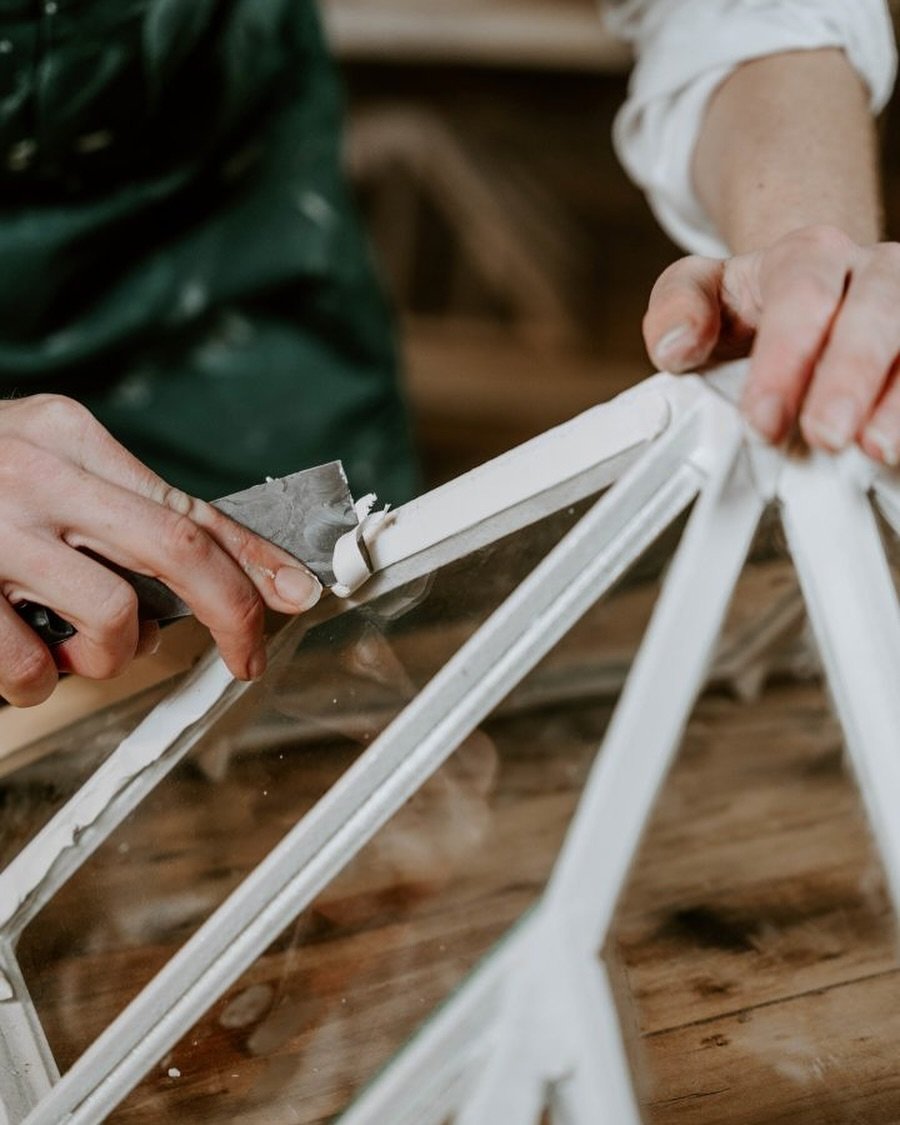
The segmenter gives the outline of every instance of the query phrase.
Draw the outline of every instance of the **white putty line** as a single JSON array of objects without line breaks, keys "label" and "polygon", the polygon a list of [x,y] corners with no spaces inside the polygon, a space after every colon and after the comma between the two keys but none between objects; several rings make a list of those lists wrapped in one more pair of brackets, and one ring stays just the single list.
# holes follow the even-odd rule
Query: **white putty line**
[{"label": "white putty line", "polygon": [[79,838],[109,807],[117,795],[133,778],[155,762],[188,728],[204,716],[235,680],[217,654],[210,654],[175,692],[156,707],[118,747],[77,793],[25,847],[0,874],[0,929],[9,925],[22,905],[40,886],[63,854],[78,843]]},{"label": "white putty line", "polygon": [[365,528],[364,545],[369,557],[365,559],[355,530],[340,538],[333,554],[338,595],[347,597],[374,573],[462,533],[587,471],[659,436],[669,426],[674,402],[697,396],[691,378],[678,378],[662,373],[608,403],[601,404],[397,509]]}]

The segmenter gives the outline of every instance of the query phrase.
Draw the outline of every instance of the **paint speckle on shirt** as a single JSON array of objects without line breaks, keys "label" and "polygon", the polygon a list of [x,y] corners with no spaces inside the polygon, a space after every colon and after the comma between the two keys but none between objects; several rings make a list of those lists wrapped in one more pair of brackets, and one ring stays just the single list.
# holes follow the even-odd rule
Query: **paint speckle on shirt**
[{"label": "paint speckle on shirt", "polygon": [[329,202],[316,192],[306,191],[300,194],[297,199],[297,207],[304,216],[316,225],[324,225],[333,218],[333,210]]},{"label": "paint speckle on shirt", "polygon": [[149,404],[153,398],[152,382],[150,373],[144,370],[136,370],[125,375],[114,391],[114,399],[117,405],[133,409],[139,409]]},{"label": "paint speckle on shirt", "polygon": [[196,316],[205,308],[208,300],[208,294],[206,286],[194,279],[189,281],[182,287],[178,300],[178,313],[180,317],[189,318]]},{"label": "paint speckle on shirt", "polygon": [[71,330],[64,330],[58,332],[52,333],[46,337],[45,344],[45,350],[48,355],[62,355],[66,353],[78,343],[78,333]]},{"label": "paint speckle on shirt", "polygon": [[7,152],[6,163],[11,171],[18,172],[25,171],[32,163],[37,151],[37,144],[33,139],[27,138],[14,143]]}]

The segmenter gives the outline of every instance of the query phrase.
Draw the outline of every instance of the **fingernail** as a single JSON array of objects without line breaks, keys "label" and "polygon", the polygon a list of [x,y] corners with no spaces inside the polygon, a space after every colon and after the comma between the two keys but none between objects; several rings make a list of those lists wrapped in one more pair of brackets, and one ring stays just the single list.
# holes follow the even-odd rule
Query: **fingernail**
[{"label": "fingernail", "polygon": [[860,413],[856,400],[848,396],[843,396],[829,402],[819,416],[805,416],[804,421],[807,432],[832,451],[838,451],[844,448],[854,437],[860,421]]},{"label": "fingernail", "polygon": [[900,442],[897,437],[888,435],[876,425],[871,425],[865,430],[864,437],[866,442],[876,448],[882,461],[888,466],[893,468],[900,464]]},{"label": "fingernail", "polygon": [[276,573],[274,579],[274,586],[279,595],[301,612],[309,609],[317,603],[321,596],[322,586],[318,579],[309,571],[293,566],[283,566]]},{"label": "fingernail", "polygon": [[682,355],[684,346],[688,341],[690,334],[690,325],[682,324],[666,332],[657,343],[654,350],[654,357],[657,364],[662,367],[678,354],[682,358],[687,358]]},{"label": "fingernail", "polygon": [[782,398],[774,393],[765,393],[754,399],[750,399],[744,406],[744,413],[751,425],[764,437],[770,440],[776,440],[780,437],[784,422],[784,404]]},{"label": "fingernail", "polygon": [[261,678],[265,671],[267,666],[267,654],[265,648],[261,647],[254,652],[250,658],[248,664],[248,670],[250,678],[254,680]]}]

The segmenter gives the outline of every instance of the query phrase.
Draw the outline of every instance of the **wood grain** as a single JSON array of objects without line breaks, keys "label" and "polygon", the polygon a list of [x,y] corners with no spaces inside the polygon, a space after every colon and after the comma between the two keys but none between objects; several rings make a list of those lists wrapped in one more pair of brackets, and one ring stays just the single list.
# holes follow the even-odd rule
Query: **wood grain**
[{"label": "wood grain", "polygon": [[[625,1025],[635,1027],[632,1058],[648,1123],[896,1121],[900,1092],[891,1062],[900,1043],[900,986],[894,928],[856,791],[843,766],[839,733],[817,685],[772,684],[755,706],[715,692],[702,698],[621,902],[609,950]],[[322,1122],[330,1120],[535,899],[552,864],[609,714],[608,705],[570,703],[492,719],[181,1042],[111,1119],[118,1122]],[[358,752],[351,740],[332,740],[232,758],[218,782],[190,762],[111,840],[81,882],[74,881],[24,938],[23,961],[60,1060],[67,1064]]]}]

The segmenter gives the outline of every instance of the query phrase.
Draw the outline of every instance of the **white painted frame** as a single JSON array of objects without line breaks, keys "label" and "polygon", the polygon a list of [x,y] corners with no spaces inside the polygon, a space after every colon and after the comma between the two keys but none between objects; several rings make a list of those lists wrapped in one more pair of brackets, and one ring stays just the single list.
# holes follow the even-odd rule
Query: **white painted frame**
[{"label": "white painted frame", "polygon": [[[742,375],[739,364],[710,379],[661,375],[366,527],[365,542],[376,573],[345,605],[367,602],[579,499],[611,486],[561,542],[70,1068],[60,1078],[16,960],[15,946],[22,929],[223,712],[252,687],[233,681],[212,655],[128,737],[0,876],[0,1121],[33,1125],[100,1122],[281,932],[669,524],[696,499],[693,512],[546,891],[535,908],[344,1114],[345,1125],[441,1125],[449,1116],[463,1125],[535,1123],[546,1106],[559,1125],[627,1125],[640,1120],[606,973],[598,954],[641,833],[707,671],[733,589],[765,505],[780,502],[790,546],[894,899],[900,907],[900,819],[890,805],[900,767],[900,612],[869,499],[872,493],[891,526],[900,534],[900,482],[859,455],[796,457],[754,444],[729,398]],[[292,651],[306,628],[342,607],[331,598],[314,614],[290,624],[273,641],[273,657]]]}]

